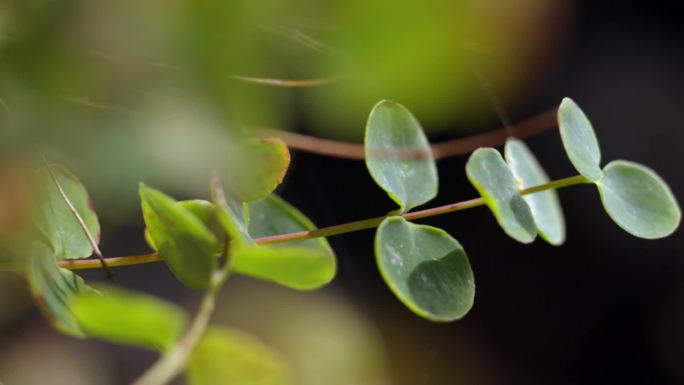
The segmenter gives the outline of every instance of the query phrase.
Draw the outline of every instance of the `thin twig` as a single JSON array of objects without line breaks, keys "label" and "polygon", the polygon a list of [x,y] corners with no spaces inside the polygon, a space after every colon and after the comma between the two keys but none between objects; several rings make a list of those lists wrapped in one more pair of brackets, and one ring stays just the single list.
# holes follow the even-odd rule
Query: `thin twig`
[{"label": "thin twig", "polygon": [[300,88],[320,86],[331,84],[339,80],[338,76],[307,79],[284,79],[272,78],[252,77],[237,75],[229,75],[229,78],[246,82],[271,86],[293,88]]},{"label": "thin twig", "polygon": [[107,264],[94,238],[90,232],[81,216],[76,209],[66,194],[53,171],[45,158],[43,160],[50,176],[65,202],[76,219],[85,235],[93,250],[93,252],[98,258],[104,271],[106,276],[110,281],[115,282],[115,279],[112,271]]},{"label": "thin twig", "polygon": [[[376,227],[388,216],[385,215],[312,230],[255,238],[255,243],[264,244],[281,243],[323,237],[333,236]],[[407,213],[400,215],[407,220],[416,220],[460,211],[484,205],[482,197]],[[520,190],[520,195],[526,195],[548,190],[561,188],[591,182],[586,178],[580,175],[557,180],[544,184]],[[160,261],[160,256],[154,253],[140,255],[111,258],[107,259],[111,266],[125,266]],[[76,270],[96,268],[99,266],[86,258],[81,260],[65,260],[59,261],[60,267]]]}]

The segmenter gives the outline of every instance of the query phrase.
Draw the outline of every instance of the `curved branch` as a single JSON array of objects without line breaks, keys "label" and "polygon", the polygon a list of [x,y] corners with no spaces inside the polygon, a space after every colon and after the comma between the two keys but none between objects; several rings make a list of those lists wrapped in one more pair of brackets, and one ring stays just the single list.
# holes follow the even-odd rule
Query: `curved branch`
[{"label": "curved branch", "polygon": [[[541,133],[555,126],[557,110],[554,108],[536,116],[524,120],[507,129],[503,128],[431,145],[433,155],[435,159],[440,159],[467,154],[480,147],[494,147],[502,145],[509,136],[508,131],[514,136],[522,139]],[[256,134],[263,137],[277,137],[282,140],[291,148],[320,155],[356,160],[365,160],[365,152],[363,144],[326,139],[287,131],[267,129],[257,129]],[[424,156],[426,155],[413,152],[400,155],[412,158]]]}]

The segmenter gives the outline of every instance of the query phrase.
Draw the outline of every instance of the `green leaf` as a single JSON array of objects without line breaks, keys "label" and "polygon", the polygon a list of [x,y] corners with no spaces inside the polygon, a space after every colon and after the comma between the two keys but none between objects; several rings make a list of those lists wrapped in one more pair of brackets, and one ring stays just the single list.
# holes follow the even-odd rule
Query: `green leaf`
[{"label": "green leaf", "polygon": [[[542,192],[527,195],[523,197],[529,206],[540,236],[552,245],[560,245],[564,243],[566,237],[564,216],[556,190],[547,190]],[[505,158],[521,189],[542,185],[551,181],[533,154],[523,141],[511,137],[505,144]]]},{"label": "green leaf", "polygon": [[176,203],[176,201],[159,191],[150,188],[141,183],[139,190],[144,220],[152,242],[157,248],[159,254],[177,278],[185,285],[192,288],[204,288],[208,287],[211,276],[217,266],[216,250],[218,246],[216,237],[191,211]]},{"label": "green leaf", "polygon": [[93,292],[91,288],[84,283],[83,279],[69,270],[59,268],[49,247],[41,242],[33,242],[32,247],[32,254],[27,273],[27,278],[32,296],[39,308],[54,327],[66,334],[78,337],[84,337],[84,334],[68,305],[70,299],[77,294]]},{"label": "green leaf", "polygon": [[249,139],[237,140],[232,143],[227,151],[228,160],[222,173],[222,179],[228,188],[228,192],[244,202],[251,202],[267,196],[282,182],[290,162],[290,155],[286,144],[276,137],[266,139]]},{"label": "green leaf", "polygon": [[70,306],[74,316],[83,331],[87,336],[99,338],[117,343],[146,347],[161,351],[166,350],[174,345],[182,334],[186,325],[186,315],[180,308],[170,303],[148,295],[113,287],[104,286],[98,288],[102,293],[90,292],[72,298]]},{"label": "green leaf", "polygon": [[[67,204],[56,185],[55,180],[59,183],[67,197],[83,220],[85,225],[96,241],[100,238],[100,226],[87,191],[78,179],[64,167],[50,164],[49,168],[43,167],[37,173],[37,188],[39,192],[39,203],[34,218],[37,227],[54,251],[54,257],[59,260],[85,258],[89,257],[93,251],[92,247],[79,223]],[[55,181],[50,174],[50,170],[54,176]]]},{"label": "green leaf", "polygon": [[598,181],[602,176],[602,172],[600,167],[601,157],[600,148],[593,128],[590,122],[584,113],[572,99],[566,97],[562,101],[558,111],[558,123],[562,141],[568,156],[571,162],[580,174],[593,181]]},{"label": "green leaf", "polygon": [[365,135],[365,147],[366,165],[371,175],[378,185],[385,190],[388,194],[400,207],[400,212],[405,212],[416,206],[426,203],[436,196],[438,188],[438,177],[435,163],[429,143],[419,123],[409,110],[400,104],[384,100],[375,105],[368,119]]},{"label": "green leaf", "polygon": [[238,200],[231,195],[226,195],[218,179],[213,178],[210,187],[213,202],[216,209],[216,213],[219,223],[223,229],[223,231],[231,240],[231,248],[252,244],[253,242],[248,230],[249,222],[249,212],[248,205]]},{"label": "green leaf", "polygon": [[537,227],[527,202],[520,196],[515,178],[511,170],[498,151],[492,148],[480,148],[471,155],[466,165],[466,172],[469,180],[479,192],[487,205],[496,217],[499,224],[509,236],[523,243],[531,243],[536,237]]},{"label": "green leaf", "polygon": [[604,207],[611,218],[622,228],[629,233],[640,238],[653,239],[667,237],[677,229],[681,220],[681,211],[676,199],[667,184],[652,170],[642,165],[628,161],[618,160],[610,163],[603,169],[604,177],[597,183]]},{"label": "green leaf", "polygon": [[[217,254],[223,251],[225,239],[226,237],[225,232],[219,220],[215,207],[212,203],[205,200],[195,199],[191,200],[179,201],[174,203],[189,211],[197,217],[215,236],[218,239],[215,251]],[[149,232],[146,228],[145,233],[145,239],[148,244],[153,250],[157,251],[157,248],[153,241],[149,235]]]},{"label": "green leaf", "polygon": [[270,348],[252,336],[233,329],[222,327],[210,327],[192,353],[187,366],[187,377],[189,385],[287,385],[292,383],[291,371],[281,356]]},{"label": "green leaf", "polygon": [[[336,263],[335,256],[328,242],[323,238],[267,245],[258,245],[236,248],[233,252],[232,268],[237,272],[262,279],[270,280],[295,289],[306,290],[315,289],[329,282],[334,278],[336,270]],[[277,196],[272,195],[262,200],[250,204],[251,221],[249,228],[251,236],[255,238],[273,235],[312,230],[316,227],[311,221],[295,208]]]},{"label": "green leaf", "polygon": [[415,225],[399,217],[389,217],[384,220],[377,231],[375,241],[375,253],[380,272],[388,286],[403,303],[418,315],[434,321],[452,321],[463,317],[473,305],[475,290],[473,274],[466,254],[460,243],[441,229],[423,225]]}]

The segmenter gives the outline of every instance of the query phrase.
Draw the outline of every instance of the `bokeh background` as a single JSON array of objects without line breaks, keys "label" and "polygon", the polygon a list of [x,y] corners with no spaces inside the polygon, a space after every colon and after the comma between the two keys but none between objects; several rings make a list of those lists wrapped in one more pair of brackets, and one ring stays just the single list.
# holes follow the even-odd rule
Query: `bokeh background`
[{"label": "bokeh background", "polygon": [[[23,182],[41,156],[67,165],[88,186],[103,226],[101,249],[108,257],[146,252],[136,192],[139,180],[168,192],[177,198],[206,197],[208,171],[222,160],[221,146],[232,137],[256,128],[282,129],[349,141],[360,141],[366,116],[377,99],[394,99],[412,109],[434,142],[500,127],[554,108],[564,95],[574,98],[593,120],[606,160],[624,158],[650,165],[668,181],[677,196],[684,194],[684,135],[681,124],[684,55],[680,6],[663,3],[559,0],[349,1],[281,0],[225,1],[199,0],[93,2],[78,0],[0,0],[0,230],[5,237],[20,223],[28,195]],[[435,325],[412,314],[398,302],[380,279],[372,253],[372,230],[331,238],[339,259],[339,274],[331,286],[304,294],[246,278],[235,278],[226,285],[214,322],[245,329],[282,352],[296,369],[298,384],[680,384],[684,382],[684,236],[681,231],[662,241],[634,239],[609,221],[592,186],[582,186],[560,191],[568,225],[568,241],[558,249],[539,241],[527,247],[507,238],[484,208],[424,221],[445,228],[468,250],[477,283],[475,308],[461,322]],[[50,328],[31,303],[23,281],[4,272],[0,277],[0,383],[5,384],[122,384],[130,382],[156,359],[152,352],[61,336]],[[292,166],[278,192],[321,226],[380,215],[395,207],[372,181],[363,163],[292,151]],[[119,283],[195,308],[200,294],[182,287],[162,264],[116,268]],[[440,194],[431,206],[476,196],[463,172],[466,157],[440,161]],[[573,175],[555,129],[527,140],[553,178]],[[285,88],[245,81],[244,77],[283,79],[317,79],[322,85],[304,88]],[[83,273],[88,280],[103,280],[100,270]]]}]

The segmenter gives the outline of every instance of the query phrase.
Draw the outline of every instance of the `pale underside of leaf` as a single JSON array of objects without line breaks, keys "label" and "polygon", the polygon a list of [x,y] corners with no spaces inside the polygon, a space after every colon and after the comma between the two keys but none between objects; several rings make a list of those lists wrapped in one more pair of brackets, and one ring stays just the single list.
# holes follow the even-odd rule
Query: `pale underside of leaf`
[{"label": "pale underside of leaf", "polygon": [[480,148],[471,155],[466,165],[466,171],[468,178],[481,195],[496,218],[499,224],[510,237],[522,243],[530,243],[535,239],[537,232],[537,227],[528,204],[520,195],[514,175],[498,151],[492,148]]},{"label": "pale underside of leaf", "polygon": [[[565,220],[556,190],[549,190],[523,196],[530,208],[540,236],[552,245],[562,245],[565,240]],[[533,154],[522,140],[511,138],[505,144],[505,158],[518,184],[520,189],[541,185],[550,182],[549,178]]]},{"label": "pale underside of leaf", "polygon": [[601,179],[602,173],[600,166],[601,158],[601,153],[598,141],[591,123],[579,106],[571,98],[564,98],[558,110],[558,119],[559,129],[563,144],[567,154],[571,162],[580,174],[593,181],[597,181]]},{"label": "pale underside of leaf", "polygon": [[656,239],[669,236],[678,228],[681,221],[681,210],[675,197],[666,183],[652,170],[639,164],[626,161],[618,160],[610,163],[604,168],[604,176],[597,184],[604,207],[611,218],[623,229],[634,236],[647,239]]},{"label": "pale underside of leaf", "polygon": [[405,212],[416,206],[426,203],[436,196],[438,188],[438,177],[434,158],[427,139],[419,123],[409,110],[400,104],[389,101],[381,101],[372,109],[367,123],[364,142],[367,168],[375,181],[400,207],[400,212]]}]

